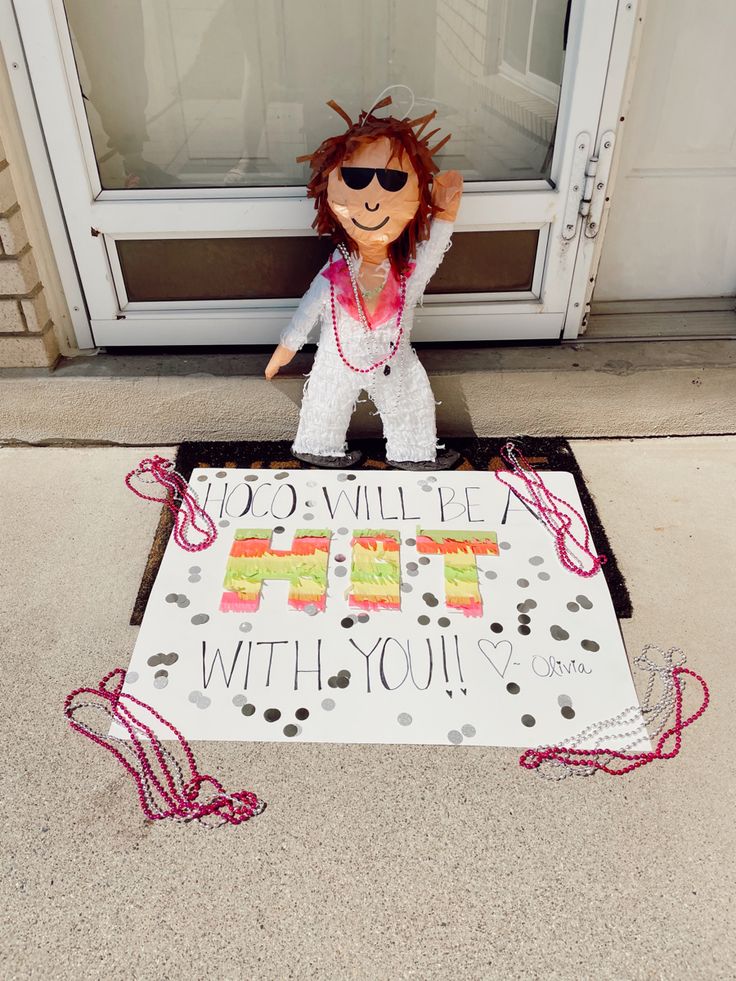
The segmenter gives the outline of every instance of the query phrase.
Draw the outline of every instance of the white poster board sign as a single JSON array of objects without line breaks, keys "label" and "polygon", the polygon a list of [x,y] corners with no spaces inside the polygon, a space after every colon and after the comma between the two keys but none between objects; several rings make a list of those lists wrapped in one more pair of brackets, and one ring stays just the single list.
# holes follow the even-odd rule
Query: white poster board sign
[{"label": "white poster board sign", "polygon": [[[637,700],[617,619],[603,574],[584,580],[560,566],[551,535],[534,515],[490,473],[456,472],[429,475],[400,472],[194,470],[190,485],[217,525],[218,539],[211,548],[191,555],[169,540],[133,653],[125,690],[151,704],[190,739],[528,746],[561,743],[593,722],[616,715]],[[565,471],[542,474],[551,490],[583,511],[572,474]]]}]

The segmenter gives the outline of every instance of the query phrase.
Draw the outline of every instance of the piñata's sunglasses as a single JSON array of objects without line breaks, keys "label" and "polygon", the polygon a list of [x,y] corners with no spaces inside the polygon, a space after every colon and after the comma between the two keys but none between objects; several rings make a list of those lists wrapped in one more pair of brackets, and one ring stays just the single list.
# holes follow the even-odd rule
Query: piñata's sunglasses
[{"label": "pi\u00f1ata's sunglasses", "polygon": [[378,177],[379,184],[385,190],[391,192],[400,191],[405,185],[408,179],[408,173],[402,170],[396,169],[353,167],[341,167],[340,171],[342,179],[348,187],[354,190],[366,189],[373,179],[374,175]]}]

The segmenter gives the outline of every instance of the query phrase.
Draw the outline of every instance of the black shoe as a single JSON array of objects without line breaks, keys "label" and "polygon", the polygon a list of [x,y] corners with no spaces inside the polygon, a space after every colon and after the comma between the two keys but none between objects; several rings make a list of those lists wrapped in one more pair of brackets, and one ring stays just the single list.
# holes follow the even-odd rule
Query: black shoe
[{"label": "black shoe", "polygon": [[438,452],[435,460],[419,461],[392,461],[387,459],[387,463],[393,468],[408,471],[440,471],[453,469],[460,460],[460,455],[457,451],[450,449],[445,449]]},{"label": "black shoe", "polygon": [[345,454],[340,456],[323,456],[304,453],[299,453],[292,450],[292,455],[299,460],[317,468],[346,469],[356,466],[361,462],[363,455],[360,451],[356,450],[349,451]]}]

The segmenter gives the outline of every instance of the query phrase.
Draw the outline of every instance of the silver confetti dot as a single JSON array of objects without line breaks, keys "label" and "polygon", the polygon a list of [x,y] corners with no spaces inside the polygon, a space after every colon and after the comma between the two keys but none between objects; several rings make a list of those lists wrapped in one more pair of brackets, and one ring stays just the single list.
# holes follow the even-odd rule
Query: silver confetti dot
[{"label": "silver confetti dot", "polygon": [[368,622],[370,618],[368,613],[363,612],[363,613],[358,614],[357,618],[359,622],[364,623]]},{"label": "silver confetti dot", "polygon": [[317,487],[318,486],[316,481],[310,480],[311,481],[307,481],[307,486],[311,488]]},{"label": "silver confetti dot", "polygon": [[461,732],[457,730],[450,730],[447,735],[449,742],[454,745],[458,745],[462,743],[463,739],[463,736]]},{"label": "silver confetti dot", "polygon": [[228,520],[224,519],[220,521],[219,520],[218,525],[219,527],[224,528],[229,527],[230,523]]},{"label": "silver confetti dot", "polygon": [[337,577],[345,577],[348,571],[345,566],[340,566],[334,569],[334,575]]},{"label": "silver confetti dot", "polygon": [[428,484],[423,484],[421,489],[425,492],[430,492],[432,491],[432,487]]},{"label": "silver confetti dot", "polygon": [[318,613],[318,609],[316,605],[311,603],[305,605],[304,610],[309,616],[313,616]]},{"label": "silver confetti dot", "polygon": [[343,482],[347,481],[348,477],[347,474],[343,473],[338,473],[337,478],[338,482]]},{"label": "silver confetti dot", "polygon": [[529,563],[534,566],[540,565],[544,563],[544,559],[540,556],[536,555],[529,558]]},{"label": "silver confetti dot", "polygon": [[276,474],[274,479],[277,480],[281,480],[285,479],[289,477],[289,473],[286,471],[281,471]]},{"label": "silver confetti dot", "polygon": [[184,594],[180,594],[177,599],[177,606],[180,608],[186,608],[190,605],[190,601]]},{"label": "silver confetti dot", "polygon": [[153,683],[154,688],[159,689],[165,688],[168,684],[168,677],[164,676],[155,677]]},{"label": "silver confetti dot", "polygon": [[593,608],[593,604],[587,596],[581,594],[581,595],[576,596],[576,600],[583,609],[588,610]]},{"label": "silver confetti dot", "polygon": [[558,641],[564,641],[569,639],[569,633],[560,626],[555,624],[550,627],[550,633],[553,638]]},{"label": "silver confetti dot", "polygon": [[475,727],[469,724],[466,724],[461,727],[462,734],[466,737],[473,737],[476,735],[476,731]]},{"label": "silver confetti dot", "polygon": [[166,602],[169,603],[176,603],[178,599],[178,594],[174,593],[169,593],[165,598]]},{"label": "silver confetti dot", "polygon": [[407,538],[406,541],[406,545],[409,546],[415,546],[417,541],[413,538]]},{"label": "silver confetti dot", "polygon": [[337,535],[341,536],[345,536],[349,534],[349,530],[348,528],[343,526],[337,529]]},{"label": "silver confetti dot", "polygon": [[188,569],[189,573],[193,575],[202,573],[201,572],[201,567],[197,566],[193,566]]},{"label": "silver confetti dot", "polygon": [[190,575],[187,580],[191,583],[196,583],[200,582],[202,577],[199,575]]},{"label": "silver confetti dot", "polygon": [[430,476],[428,477],[427,478],[427,482],[432,483],[436,483],[438,479],[434,476]]},{"label": "silver confetti dot", "polygon": [[542,572],[538,573],[538,578],[542,581],[549,581],[551,577],[549,573],[545,572]]},{"label": "silver confetti dot", "polygon": [[304,505],[308,508],[315,508],[315,502],[311,501],[306,501]]},{"label": "silver confetti dot", "polygon": [[239,625],[239,630],[244,633],[249,633],[252,629],[252,623],[245,621]]},{"label": "silver confetti dot", "polygon": [[526,588],[529,586],[529,582],[527,579],[521,578],[517,580],[517,585],[522,588]]},{"label": "silver confetti dot", "polygon": [[597,642],[588,639],[584,639],[581,643],[581,647],[586,651],[594,653],[600,651],[600,646]]},{"label": "silver confetti dot", "polygon": [[485,572],[485,578],[486,578],[490,580],[495,580],[498,576],[498,574],[494,571],[490,570]]},{"label": "silver confetti dot", "polygon": [[332,711],[335,707],[335,701],[331,698],[324,698],[321,703],[322,708],[326,711]]},{"label": "silver confetti dot", "polygon": [[211,698],[198,691],[192,691],[189,695],[189,701],[197,706],[197,708],[204,710],[204,709],[208,708],[211,703]]},{"label": "silver confetti dot", "polygon": [[243,694],[238,694],[233,697],[232,702],[233,705],[239,708],[247,703],[247,697]]},{"label": "silver confetti dot", "polygon": [[526,727],[532,727],[536,724],[536,720],[532,715],[528,714],[524,714],[521,718],[522,724]]},{"label": "silver confetti dot", "polygon": [[133,671],[127,671],[125,677],[125,684],[134,684],[138,680],[139,676],[137,672]]},{"label": "silver confetti dot", "polygon": [[201,475],[197,477],[197,480],[201,482],[207,481],[208,478],[207,475]]},{"label": "silver confetti dot", "polygon": [[407,726],[411,725],[413,720],[411,715],[405,712],[401,712],[397,717],[398,724],[402,726]]},{"label": "silver confetti dot", "polygon": [[417,562],[409,561],[406,566],[407,571],[411,572],[415,572],[418,570],[418,566]]},{"label": "silver confetti dot", "polygon": [[255,474],[247,474],[243,479],[247,482],[254,482],[258,480],[259,479],[259,475]]},{"label": "silver confetti dot", "polygon": [[430,559],[426,556],[421,556],[418,561],[420,565],[426,565],[430,564]]},{"label": "silver confetti dot", "polygon": [[220,471],[216,472],[215,476],[218,478],[225,478],[227,475],[226,471]]},{"label": "silver confetti dot", "polygon": [[578,612],[580,608],[577,603],[571,601],[566,604],[566,608],[571,612]]},{"label": "silver confetti dot", "polygon": [[503,541],[499,543],[499,547],[504,550],[508,550],[511,548],[511,544],[509,542]]},{"label": "silver confetti dot", "polygon": [[568,695],[563,694],[558,696],[557,702],[560,707],[568,706],[572,706],[572,698]]},{"label": "silver confetti dot", "polygon": [[410,583],[402,582],[400,586],[401,592],[408,593],[412,592],[413,587]]},{"label": "silver confetti dot", "polygon": [[314,515],[311,513],[307,512],[303,514],[303,520],[307,521],[311,521],[314,520]]},{"label": "silver confetti dot", "polygon": [[209,615],[203,614],[197,614],[191,618],[191,623],[194,625],[201,625],[209,621],[210,618]]}]

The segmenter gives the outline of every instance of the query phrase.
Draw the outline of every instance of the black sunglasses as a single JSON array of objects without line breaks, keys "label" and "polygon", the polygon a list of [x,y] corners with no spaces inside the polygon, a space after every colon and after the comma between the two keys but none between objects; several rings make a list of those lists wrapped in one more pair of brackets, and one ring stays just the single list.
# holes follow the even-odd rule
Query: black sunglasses
[{"label": "black sunglasses", "polygon": [[385,191],[396,192],[404,187],[408,179],[408,173],[402,170],[396,169],[353,167],[341,167],[340,171],[342,179],[348,187],[354,190],[361,190],[368,187],[376,174],[380,185]]}]

